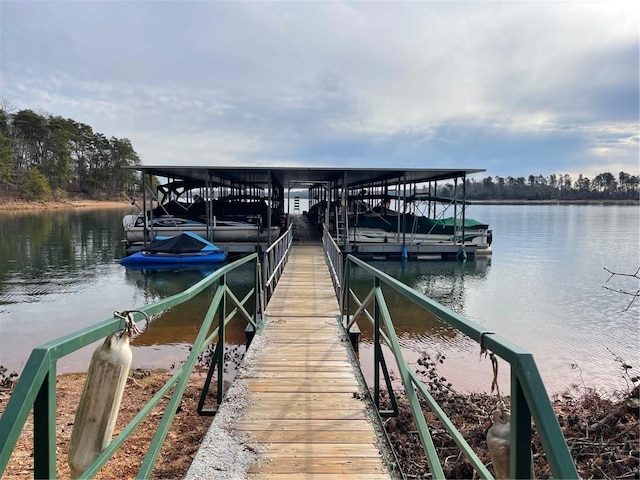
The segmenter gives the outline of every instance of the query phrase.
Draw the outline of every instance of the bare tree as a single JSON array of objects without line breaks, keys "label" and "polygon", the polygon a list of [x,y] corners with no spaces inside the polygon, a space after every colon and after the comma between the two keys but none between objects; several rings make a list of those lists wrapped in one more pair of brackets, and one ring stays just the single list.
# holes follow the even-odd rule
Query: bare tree
[{"label": "bare tree", "polygon": [[[627,311],[632,305],[640,296],[640,288],[634,291],[629,291],[625,289],[609,287],[610,286],[603,285],[604,288],[619,293],[631,296],[632,297],[628,305],[623,311]],[[614,272],[605,267],[604,269],[610,274],[610,276],[605,283],[607,283],[615,277],[623,277],[634,278],[640,281],[640,266],[633,274],[629,274]]]}]

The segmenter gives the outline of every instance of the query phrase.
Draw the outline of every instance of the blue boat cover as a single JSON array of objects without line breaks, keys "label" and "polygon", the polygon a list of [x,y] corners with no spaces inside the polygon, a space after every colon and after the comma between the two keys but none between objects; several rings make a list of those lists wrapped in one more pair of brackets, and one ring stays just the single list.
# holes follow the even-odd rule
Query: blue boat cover
[{"label": "blue boat cover", "polygon": [[187,231],[175,236],[156,240],[145,247],[142,251],[150,253],[169,253],[176,254],[205,252],[218,252],[220,249],[203,238],[191,232]]}]

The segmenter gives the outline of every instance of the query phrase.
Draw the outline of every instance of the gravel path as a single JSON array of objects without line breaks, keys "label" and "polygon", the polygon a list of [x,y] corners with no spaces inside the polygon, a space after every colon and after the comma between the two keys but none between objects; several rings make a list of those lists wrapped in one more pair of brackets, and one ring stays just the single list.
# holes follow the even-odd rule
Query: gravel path
[{"label": "gravel path", "polygon": [[240,435],[236,432],[232,432],[232,426],[243,417],[247,407],[251,405],[247,384],[243,377],[250,373],[254,365],[256,355],[261,351],[268,341],[265,335],[256,335],[253,340],[240,366],[235,380],[227,392],[221,405],[185,477],[188,480],[199,480],[203,478],[226,480],[237,480],[246,479],[248,471],[257,460],[259,452],[256,446],[251,443],[250,435]]}]

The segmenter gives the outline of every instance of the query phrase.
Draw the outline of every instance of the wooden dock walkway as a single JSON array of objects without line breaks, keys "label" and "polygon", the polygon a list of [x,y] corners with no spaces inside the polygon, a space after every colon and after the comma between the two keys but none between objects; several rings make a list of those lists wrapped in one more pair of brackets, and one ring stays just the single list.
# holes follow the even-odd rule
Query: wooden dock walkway
[{"label": "wooden dock walkway", "polygon": [[[390,475],[379,448],[376,434],[352,363],[347,350],[348,340],[341,331],[336,319],[339,309],[321,246],[295,246],[282,276],[266,309],[268,319],[262,335],[256,336],[245,358],[246,365],[242,366],[193,463],[187,478],[210,478],[291,479],[297,478],[347,479],[389,479]],[[233,466],[225,462],[224,455],[229,455],[228,450],[235,451]]]}]

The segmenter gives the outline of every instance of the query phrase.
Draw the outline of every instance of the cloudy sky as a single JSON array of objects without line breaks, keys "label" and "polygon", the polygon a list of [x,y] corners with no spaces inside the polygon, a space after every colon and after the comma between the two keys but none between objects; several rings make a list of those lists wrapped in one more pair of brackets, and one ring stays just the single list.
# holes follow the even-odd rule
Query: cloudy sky
[{"label": "cloudy sky", "polygon": [[606,171],[639,174],[639,8],[636,2],[352,2],[74,1],[0,1],[0,97],[14,110],[27,108],[84,122],[109,137],[129,138],[144,164],[235,165],[375,166],[485,168],[488,175],[513,176],[559,173],[594,175]]}]

